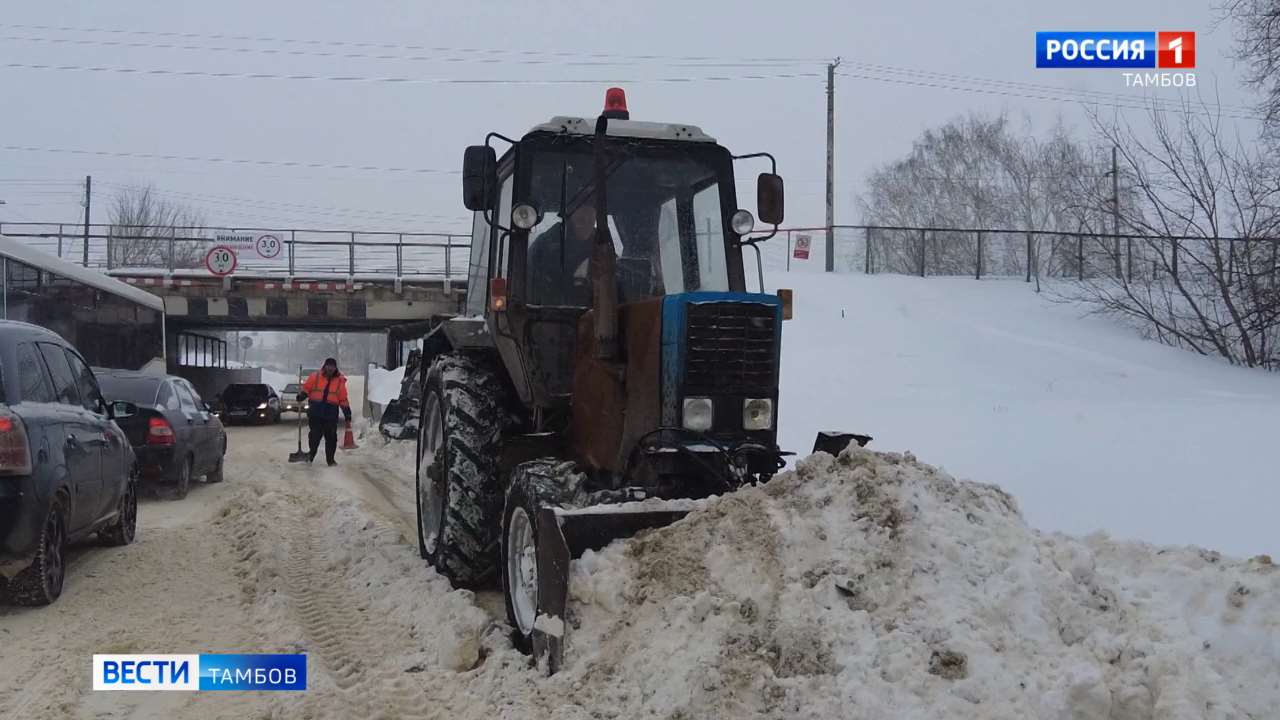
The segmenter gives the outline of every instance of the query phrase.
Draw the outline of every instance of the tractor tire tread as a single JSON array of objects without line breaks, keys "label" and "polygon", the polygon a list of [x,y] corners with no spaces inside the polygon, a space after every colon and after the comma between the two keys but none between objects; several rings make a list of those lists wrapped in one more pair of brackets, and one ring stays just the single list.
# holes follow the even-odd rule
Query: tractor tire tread
[{"label": "tractor tire tread", "polygon": [[511,395],[500,374],[501,370],[493,360],[484,356],[462,353],[449,353],[437,357],[428,370],[425,392],[439,392],[444,416],[444,445],[447,485],[444,515],[433,562],[437,570],[458,587],[477,587],[492,580],[497,569],[496,545],[502,504],[501,480],[498,476],[498,459],[502,437],[512,424]]}]

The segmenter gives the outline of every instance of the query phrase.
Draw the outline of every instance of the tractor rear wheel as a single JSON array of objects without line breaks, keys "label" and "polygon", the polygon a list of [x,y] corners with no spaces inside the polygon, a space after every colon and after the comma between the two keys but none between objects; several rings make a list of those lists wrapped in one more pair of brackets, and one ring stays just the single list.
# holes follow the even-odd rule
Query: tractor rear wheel
[{"label": "tractor rear wheel", "polygon": [[428,369],[419,423],[416,474],[416,500],[420,554],[457,587],[477,587],[492,581],[496,567],[498,532],[503,494],[498,473],[498,460],[503,434],[515,424],[509,387],[496,360],[486,356],[461,353],[440,354]]}]

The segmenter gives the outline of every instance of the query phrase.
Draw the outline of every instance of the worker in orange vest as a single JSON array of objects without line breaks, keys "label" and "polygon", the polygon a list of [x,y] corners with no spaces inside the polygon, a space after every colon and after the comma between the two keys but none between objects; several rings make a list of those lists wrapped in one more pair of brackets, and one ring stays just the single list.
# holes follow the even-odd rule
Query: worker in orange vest
[{"label": "worker in orange vest", "polygon": [[337,426],[339,412],[343,413],[348,429],[351,425],[352,413],[348,398],[347,378],[339,372],[336,359],[331,357],[325,360],[320,370],[312,373],[303,384],[297,400],[309,402],[309,446],[308,463],[315,459],[322,436],[325,442],[326,461],[329,466],[336,466]]}]

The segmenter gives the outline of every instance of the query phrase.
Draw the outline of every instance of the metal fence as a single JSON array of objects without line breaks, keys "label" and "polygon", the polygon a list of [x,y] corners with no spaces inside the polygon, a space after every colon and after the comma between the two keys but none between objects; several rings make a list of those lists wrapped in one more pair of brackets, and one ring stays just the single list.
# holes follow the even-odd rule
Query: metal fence
[{"label": "metal fence", "polygon": [[[1231,276],[1265,274],[1274,279],[1280,267],[1280,238],[1169,236],[981,228],[912,227],[856,225],[833,226],[835,272],[887,273],[929,276],[1014,277],[1030,281],[1036,277],[1077,279],[1122,278],[1128,281],[1147,280],[1160,276],[1189,279],[1209,271]],[[771,270],[824,270],[825,261],[826,227],[780,229],[778,235],[764,244],[765,265]],[[796,258],[798,248],[804,248],[807,238],[807,259]]]},{"label": "metal fence", "polygon": [[465,279],[471,237],[457,234],[412,232],[369,232],[342,230],[206,227],[124,227],[105,225],[75,225],[36,223],[2,223],[0,234],[19,239],[32,247],[83,266],[115,274],[142,274],[211,275],[205,259],[214,246],[235,244],[235,275],[298,277],[338,275],[450,281]]}]

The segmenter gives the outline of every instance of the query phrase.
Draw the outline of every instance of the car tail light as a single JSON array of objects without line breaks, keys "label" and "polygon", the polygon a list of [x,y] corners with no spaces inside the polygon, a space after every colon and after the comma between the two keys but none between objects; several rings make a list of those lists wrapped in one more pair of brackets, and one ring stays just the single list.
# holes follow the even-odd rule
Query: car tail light
[{"label": "car tail light", "polygon": [[162,418],[150,418],[148,432],[146,442],[149,445],[173,445],[175,441],[175,437],[173,429],[169,422]]},{"label": "car tail light", "polygon": [[21,420],[5,411],[0,409],[0,475],[29,475],[32,471],[31,456],[27,433]]}]

